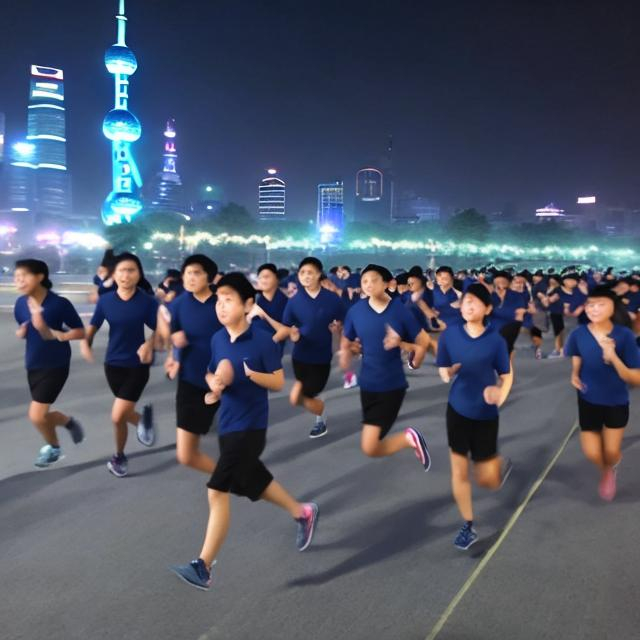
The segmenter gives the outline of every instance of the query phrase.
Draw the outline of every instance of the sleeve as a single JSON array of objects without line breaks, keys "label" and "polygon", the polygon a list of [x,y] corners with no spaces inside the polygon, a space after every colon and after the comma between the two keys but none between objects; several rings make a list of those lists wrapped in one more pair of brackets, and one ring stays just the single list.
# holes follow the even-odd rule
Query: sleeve
[{"label": "sleeve", "polygon": [[153,331],[155,331],[157,326],[158,302],[154,297],[148,296],[149,298],[146,317],[145,318],[145,324]]},{"label": "sleeve", "polygon": [[180,297],[173,302],[171,306],[170,313],[171,318],[170,323],[170,332],[174,333],[182,330],[181,315],[181,304],[179,303]]},{"label": "sleeve", "polygon": [[290,298],[287,303],[284,309],[282,320],[283,324],[290,327],[297,324],[297,320],[294,309],[294,305],[293,298]]},{"label": "sleeve", "polygon": [[624,339],[619,349],[620,357],[626,366],[631,369],[640,369],[640,349],[636,343],[635,336],[629,329],[624,332]]},{"label": "sleeve", "polygon": [[80,317],[72,303],[67,299],[63,298],[64,302],[63,315],[62,319],[64,324],[71,329],[82,328],[84,327],[83,323]]},{"label": "sleeve", "polygon": [[[415,315],[410,312],[407,308],[401,305],[397,305],[395,317],[398,317],[398,328],[392,326],[399,334],[406,341],[414,343],[422,328]],[[401,329],[399,332],[397,328]]]},{"label": "sleeve", "polygon": [[357,333],[353,319],[353,311],[355,307],[352,307],[347,313],[344,322],[343,334],[348,340],[353,341],[358,337]]},{"label": "sleeve", "polygon": [[576,333],[579,329],[579,328],[572,331],[564,347],[564,353],[566,357],[575,356],[581,356],[578,346],[576,337]]},{"label": "sleeve", "polygon": [[497,345],[494,363],[494,368],[498,375],[504,375],[509,373],[511,368],[509,355],[506,341],[501,336],[497,336],[501,339],[496,341]]},{"label": "sleeve", "polygon": [[104,298],[98,298],[98,299],[90,324],[94,326],[98,329],[100,328],[105,320],[104,307],[103,302]]},{"label": "sleeve", "polygon": [[212,336],[210,344],[211,357],[208,366],[208,371],[215,374],[219,360],[216,353],[216,337],[217,333]]},{"label": "sleeve", "polygon": [[344,321],[346,315],[347,309],[342,299],[336,297],[335,307],[334,314],[334,320],[339,321]]},{"label": "sleeve", "polygon": [[438,344],[437,356],[436,363],[438,367],[449,367],[453,365],[451,357],[449,353],[447,342],[448,342],[448,332],[449,331],[445,330],[440,337]]},{"label": "sleeve", "polygon": [[102,280],[100,278],[97,274],[95,274],[92,279],[93,283],[95,286],[99,286],[102,284]]},{"label": "sleeve", "polygon": [[14,317],[17,323],[21,325],[29,320],[29,318],[26,313],[25,310],[26,305],[22,305],[22,298],[19,298],[16,302],[14,306]]},{"label": "sleeve", "polygon": [[272,373],[283,368],[282,365],[280,347],[270,339],[264,339],[264,343],[261,347],[262,363],[266,373]]}]

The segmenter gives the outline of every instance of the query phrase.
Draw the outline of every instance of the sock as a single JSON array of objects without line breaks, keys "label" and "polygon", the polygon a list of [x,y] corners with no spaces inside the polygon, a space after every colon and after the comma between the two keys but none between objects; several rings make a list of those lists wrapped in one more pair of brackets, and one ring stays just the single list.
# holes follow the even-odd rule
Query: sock
[{"label": "sock", "polygon": [[322,422],[326,422],[326,416],[324,412],[321,416],[316,416],[316,424],[320,424]]},{"label": "sock", "polygon": [[70,429],[70,425],[73,418],[71,417],[70,416],[68,420],[65,424],[64,427],[68,429]]},{"label": "sock", "polygon": [[466,525],[468,528],[472,528],[473,524],[473,522],[472,520],[468,520],[467,522],[466,520]]}]

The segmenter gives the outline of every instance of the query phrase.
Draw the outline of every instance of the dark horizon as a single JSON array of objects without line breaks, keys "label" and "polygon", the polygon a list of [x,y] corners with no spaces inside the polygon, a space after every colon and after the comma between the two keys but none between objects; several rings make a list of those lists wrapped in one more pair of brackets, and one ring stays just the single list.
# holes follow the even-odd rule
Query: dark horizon
[{"label": "dark horizon", "polygon": [[[393,134],[395,171],[399,188],[437,199],[445,207],[476,207],[485,214],[514,202],[522,215],[551,201],[570,209],[577,195],[595,193],[612,204],[640,202],[637,174],[640,131],[634,116],[640,112],[640,45],[634,34],[640,11],[634,3],[563,2],[486,3],[462,1],[446,8],[431,2],[323,2],[321,7],[291,1],[261,2],[148,2],[127,0],[127,42],[138,58],[139,69],[131,79],[130,108],[143,123],[143,137],[133,148],[145,180],[161,168],[162,132],[168,116],[177,119],[179,171],[190,194],[207,182],[222,187],[225,197],[256,211],[258,183],[268,166],[277,166],[287,183],[288,216],[301,219],[315,217],[315,186],[340,177],[345,180],[345,207],[351,209],[355,171],[384,154],[388,134]],[[6,113],[8,142],[25,134],[30,64],[52,66],[64,69],[67,116],[68,165],[73,177],[74,210],[97,213],[110,187],[110,146],[101,131],[102,119],[113,104],[113,83],[103,64],[104,50],[115,41],[117,0],[98,2],[26,0],[3,9],[7,28],[0,45],[6,63],[0,72],[0,110]]]}]

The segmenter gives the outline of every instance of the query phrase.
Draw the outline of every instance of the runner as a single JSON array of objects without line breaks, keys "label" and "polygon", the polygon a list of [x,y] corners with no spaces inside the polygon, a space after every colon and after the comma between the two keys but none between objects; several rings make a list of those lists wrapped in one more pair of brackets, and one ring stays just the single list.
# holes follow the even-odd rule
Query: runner
[{"label": "runner", "polygon": [[484,285],[477,283],[469,286],[462,299],[461,310],[464,323],[450,326],[440,337],[437,362],[442,380],[447,383],[453,379],[447,410],[447,430],[451,465],[453,494],[464,523],[453,542],[456,547],[464,551],[477,541],[478,535],[473,526],[473,515],[469,457],[473,460],[476,483],[483,488],[498,489],[503,485],[511,470],[511,460],[499,456],[497,443],[499,419],[498,408],[505,400],[509,391],[508,380],[510,365],[506,342],[494,328],[485,324],[492,310],[492,297]]},{"label": "runner", "polygon": [[323,437],[327,432],[327,420],[324,412],[326,404],[317,396],[324,390],[330,374],[332,355],[332,333],[340,334],[345,313],[344,305],[338,297],[321,286],[322,264],[315,256],[302,259],[298,269],[298,277],[301,287],[286,305],[283,317],[283,328],[276,333],[276,342],[288,337],[294,344],[292,356],[292,364],[296,380],[290,393],[290,401],[293,406],[301,405],[316,417],[315,424],[310,433],[309,438]]},{"label": "runner", "polygon": [[410,428],[386,438],[398,415],[408,386],[404,373],[400,348],[413,354],[412,368],[419,367],[429,346],[430,338],[414,318],[399,301],[393,300],[386,292],[386,288],[392,277],[391,273],[384,267],[370,263],[361,273],[361,287],[367,297],[354,305],[347,313],[340,350],[340,364],[343,369],[349,369],[353,352],[362,349],[363,356],[361,372],[360,389],[363,421],[361,447],[364,454],[371,457],[390,456],[404,449],[412,448],[426,471],[430,469],[430,455],[424,438],[418,429]]},{"label": "runner", "polygon": [[[152,446],[155,440],[155,430],[153,422],[153,408],[151,404],[144,405],[142,416],[134,409],[149,379],[149,366],[153,357],[153,343],[157,319],[158,302],[153,297],[140,288],[139,284],[146,283],[140,259],[133,254],[123,253],[116,257],[114,273],[117,290],[104,295],[99,299],[82,345],[83,356],[90,362],[94,361],[92,347],[93,339],[105,320],[109,323],[109,336],[104,368],[108,384],[115,398],[112,408],[111,417],[114,428],[116,452],[107,465],[108,470],[119,478],[128,474],[128,460],[124,451],[128,435],[128,424],[135,425],[139,442],[145,446]],[[145,325],[152,330],[151,336],[145,340],[144,329]]]},{"label": "runner", "polygon": [[585,311],[590,323],[578,327],[570,335],[565,348],[566,355],[572,358],[571,384],[578,390],[578,407],[582,449],[585,456],[600,469],[599,495],[603,500],[612,501],[616,494],[617,469],[622,458],[621,447],[625,429],[629,418],[629,400],[628,385],[640,385],[640,355],[633,333],[629,328],[629,317],[621,302],[609,286],[601,285],[590,292],[585,304]]},{"label": "runner", "polygon": [[49,411],[68,379],[71,356],[69,341],[83,339],[85,334],[83,324],[71,301],[52,292],[47,263],[36,259],[25,259],[15,262],[14,280],[16,288],[22,295],[15,301],[14,316],[19,326],[15,336],[26,340],[25,363],[31,398],[28,414],[30,420],[40,433],[46,443],[40,450],[34,466],[44,468],[64,458],[56,431],[56,427],[66,427],[75,445],[84,440],[84,430],[76,419],[58,411]]},{"label": "runner", "polygon": [[220,455],[217,465],[208,483],[209,517],[204,543],[199,556],[189,564],[171,567],[172,571],[190,585],[207,591],[211,584],[211,569],[228,533],[230,514],[230,493],[247,497],[252,501],[267,500],[287,511],[297,523],[297,547],[299,551],[305,550],[311,542],[318,519],[318,508],[315,503],[299,503],[276,481],[260,459],[265,446],[268,421],[268,391],[280,391],[284,386],[284,373],[278,348],[266,332],[253,329],[246,317],[252,307],[256,295],[252,286],[241,273],[228,273],[218,284],[216,311],[223,328],[213,336],[211,344],[211,358],[207,380],[214,400],[220,398],[221,406],[218,428]]},{"label": "runner", "polygon": [[[282,319],[288,299],[282,292],[279,287],[278,271],[276,265],[266,262],[257,269],[258,283],[258,292],[255,304],[248,317],[253,327],[267,331],[272,337],[283,328]],[[280,342],[282,356],[286,342]]]},{"label": "runner", "polygon": [[561,277],[551,273],[548,278],[548,283],[547,290],[543,298],[541,298],[543,305],[549,312],[549,317],[554,334],[554,349],[547,357],[551,359],[563,357],[564,331],[565,327],[564,318],[564,306],[561,297],[561,286],[562,282]]},{"label": "runner", "polygon": [[436,283],[433,288],[433,307],[437,314],[437,321],[441,329],[445,329],[448,326],[461,323],[462,319],[460,312],[460,300],[461,296],[460,292],[453,287],[454,281],[453,271],[451,267],[447,266],[441,266],[436,271]]}]

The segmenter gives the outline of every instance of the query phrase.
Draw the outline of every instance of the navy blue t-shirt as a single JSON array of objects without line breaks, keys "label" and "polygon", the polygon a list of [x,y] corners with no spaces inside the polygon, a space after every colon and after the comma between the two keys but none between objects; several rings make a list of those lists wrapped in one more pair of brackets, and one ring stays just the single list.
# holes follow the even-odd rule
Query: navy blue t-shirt
[{"label": "navy blue t-shirt", "polygon": [[362,299],[347,312],[344,327],[344,335],[350,340],[361,339],[363,357],[359,378],[359,385],[364,391],[381,392],[404,388],[408,386],[405,377],[400,348],[385,350],[383,344],[387,324],[396,331],[403,341],[414,343],[422,328],[411,313],[397,300],[390,300],[386,308],[381,312],[375,311],[371,306],[368,299]]},{"label": "navy blue t-shirt", "polygon": [[272,373],[282,368],[280,351],[267,332],[258,330],[254,331],[251,326],[232,343],[228,330],[223,328],[214,334],[211,340],[211,359],[208,368],[214,374],[220,361],[227,358],[233,366],[234,376],[233,383],[223,391],[221,398],[218,427],[219,436],[232,432],[267,429],[268,423],[268,391],[250,380],[245,374],[243,363],[247,361],[247,365],[253,372]]},{"label": "navy blue t-shirt", "polygon": [[96,274],[93,278],[93,282],[98,288],[97,293],[99,297],[105,294],[116,290],[117,286],[115,282],[112,277],[106,280],[110,279],[111,283],[107,286],[103,283],[106,281],[102,279]]},{"label": "navy blue t-shirt", "polygon": [[157,321],[158,301],[138,288],[133,297],[126,301],[121,298],[116,291],[105,294],[99,298],[90,324],[99,329],[105,320],[109,323],[109,336],[105,362],[110,365],[124,367],[132,367],[143,366],[136,352],[145,341],[144,330],[144,324],[155,332]]},{"label": "navy blue t-shirt", "polygon": [[503,301],[496,292],[491,293],[492,301],[492,312],[490,316],[491,326],[498,331],[503,327],[508,324],[516,321],[515,314],[517,309],[527,307],[523,294],[509,289],[507,289]]},{"label": "navy blue t-shirt", "polygon": [[454,324],[458,324],[463,322],[462,316],[459,308],[451,307],[451,304],[459,300],[457,293],[453,288],[449,288],[445,294],[438,284],[433,287],[433,307],[437,310],[439,314],[438,318],[444,322],[448,326]]},{"label": "navy blue t-shirt", "polygon": [[561,294],[561,287],[556,287],[546,293],[549,298],[558,295],[559,299],[555,301],[550,303],[548,307],[548,311],[553,314],[563,314],[563,304]]},{"label": "navy blue t-shirt", "polygon": [[437,367],[449,367],[460,362],[461,367],[452,384],[449,395],[449,402],[456,412],[470,419],[479,420],[490,420],[498,417],[498,406],[485,403],[483,393],[485,388],[496,384],[497,376],[509,373],[510,369],[509,356],[505,340],[497,331],[488,326],[480,336],[473,338],[467,332],[463,324],[447,327],[440,337],[438,344]]},{"label": "navy blue t-shirt", "polygon": [[208,388],[205,379],[207,368],[211,358],[211,337],[222,328],[216,313],[216,308],[217,295],[211,294],[204,302],[200,302],[192,293],[186,291],[171,302],[171,334],[183,330],[187,336],[188,345],[180,350],[180,361],[179,378],[193,385],[206,389]]},{"label": "navy blue t-shirt", "polygon": [[[264,310],[269,317],[278,322],[282,322],[285,308],[289,299],[280,289],[277,289],[271,301],[266,298],[261,292],[256,299],[256,304]],[[252,326],[259,329],[267,331],[272,336],[276,333],[271,325],[261,318],[255,317],[252,322]]]},{"label": "navy blue t-shirt", "polygon": [[[14,308],[14,316],[19,325],[29,322],[27,326],[25,360],[26,370],[45,368],[59,368],[69,366],[71,355],[71,348],[69,342],[60,342],[56,340],[44,340],[36,329],[31,324],[31,314],[27,305],[28,296],[24,295],[17,299]],[[77,312],[69,300],[49,290],[42,303],[43,317],[47,326],[52,330],[63,331],[65,326],[70,329],[83,328],[83,324]]]},{"label": "navy blue t-shirt", "polygon": [[329,329],[330,322],[344,320],[345,314],[345,307],[337,295],[321,287],[317,296],[313,299],[304,288],[300,288],[294,296],[289,299],[285,308],[282,323],[290,327],[295,325],[300,331],[300,340],[293,346],[292,358],[299,361],[314,364],[326,364],[331,362],[332,356],[332,335]]},{"label": "navy blue t-shirt", "polygon": [[628,300],[626,306],[627,310],[632,313],[637,313],[640,308],[640,291],[636,292],[630,291],[623,297]]},{"label": "navy blue t-shirt", "polygon": [[[580,371],[580,378],[586,387],[586,393],[578,392],[585,401],[595,404],[609,406],[626,405],[629,401],[628,386],[619,376],[613,366],[604,362],[602,355],[602,349],[586,324],[578,327],[571,333],[565,346],[565,355],[570,356],[579,356],[582,360],[582,365]],[[627,367],[634,369],[640,368],[640,351],[635,341],[635,336],[631,330],[621,325],[614,325],[613,331],[609,335],[615,342],[615,351]]]},{"label": "navy blue t-shirt", "polygon": [[[571,312],[575,311],[578,307],[582,306],[586,302],[587,296],[584,294],[576,287],[571,293],[568,293],[561,288],[557,289],[560,296],[560,301],[563,305],[563,311],[564,309],[564,304],[568,304]],[[583,324],[587,324],[589,321],[584,310],[578,317],[578,323]]]},{"label": "navy blue t-shirt", "polygon": [[[432,328],[429,317],[428,319],[415,301],[413,301],[413,292],[405,292],[409,295],[404,296],[404,306],[423,329],[430,332]],[[424,289],[420,298],[423,301],[431,308],[433,304],[433,293],[428,289]]]}]

